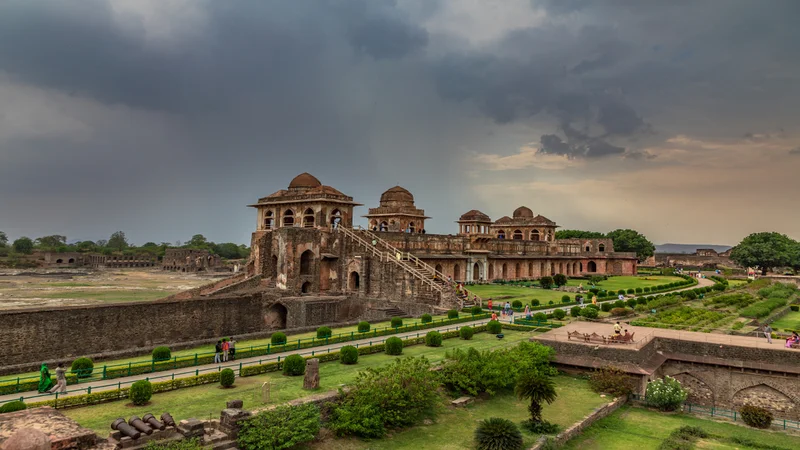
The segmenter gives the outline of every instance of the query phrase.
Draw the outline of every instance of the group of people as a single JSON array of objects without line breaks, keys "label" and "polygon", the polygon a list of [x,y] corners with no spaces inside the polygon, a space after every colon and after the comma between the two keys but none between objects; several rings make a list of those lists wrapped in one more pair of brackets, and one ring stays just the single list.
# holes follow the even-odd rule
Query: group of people
[{"label": "group of people", "polygon": [[215,346],[215,356],[214,363],[226,362],[230,360],[235,360],[235,346],[236,342],[233,337],[228,338],[224,338],[218,341]]},{"label": "group of people", "polygon": [[38,387],[38,392],[51,394],[56,392],[61,393],[66,393],[67,391],[66,369],[63,363],[58,363],[56,370],[56,383],[54,384],[47,365],[43,363],[40,368],[40,379]]},{"label": "group of people", "polygon": [[623,333],[623,329],[619,321],[617,321],[614,326],[614,331],[613,338],[620,340],[626,341],[631,339],[631,335],[628,330],[629,329],[624,329],[624,335]]},{"label": "group of people", "polygon": [[[796,331],[793,331],[791,335],[786,338],[785,345],[786,348],[791,348],[800,346],[800,337]],[[769,324],[765,324],[763,328],[763,332],[766,339],[769,344],[773,343],[772,342],[772,334],[773,330]]]}]

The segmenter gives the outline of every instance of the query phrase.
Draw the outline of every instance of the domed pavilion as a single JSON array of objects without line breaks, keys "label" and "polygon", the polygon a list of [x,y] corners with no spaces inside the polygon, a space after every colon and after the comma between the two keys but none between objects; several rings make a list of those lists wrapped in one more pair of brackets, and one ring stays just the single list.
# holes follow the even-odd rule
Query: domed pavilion
[{"label": "domed pavilion", "polygon": [[513,217],[504,216],[489,226],[491,234],[500,239],[528,240],[537,241],[553,241],[555,238],[555,231],[558,227],[555,222],[541,215],[535,215],[531,209],[525,206],[521,206],[513,211]]},{"label": "domed pavilion", "polygon": [[380,198],[380,206],[377,208],[370,208],[367,215],[363,216],[368,219],[370,229],[376,231],[386,231],[418,233],[422,232],[425,228],[425,220],[431,218],[425,215],[424,210],[416,208],[413,195],[406,189],[400,186],[396,186],[389,189],[382,194]]}]

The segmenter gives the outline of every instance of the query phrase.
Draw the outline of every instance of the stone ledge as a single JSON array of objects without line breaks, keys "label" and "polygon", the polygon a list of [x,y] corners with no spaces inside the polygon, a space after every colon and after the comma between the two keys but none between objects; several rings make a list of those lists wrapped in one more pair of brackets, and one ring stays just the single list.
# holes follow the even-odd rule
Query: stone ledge
[{"label": "stone ledge", "polygon": [[[561,446],[571,439],[579,435],[583,430],[591,425],[598,420],[608,416],[626,403],[627,397],[619,397],[608,403],[597,408],[591,413],[569,427],[557,435],[554,439],[557,446]],[[538,450],[543,449],[548,439],[548,436],[541,436],[529,450]]]}]

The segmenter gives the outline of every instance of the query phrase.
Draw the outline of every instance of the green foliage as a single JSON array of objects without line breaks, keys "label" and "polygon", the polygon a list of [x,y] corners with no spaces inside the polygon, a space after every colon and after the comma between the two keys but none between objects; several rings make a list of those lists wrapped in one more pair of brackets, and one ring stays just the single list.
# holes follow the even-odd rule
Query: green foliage
[{"label": "green foliage", "polygon": [[332,331],[330,327],[324,326],[323,327],[319,327],[316,331],[316,335],[318,339],[323,339],[328,338],[332,336]]},{"label": "green foliage", "polygon": [[429,347],[438,347],[442,346],[443,339],[441,334],[437,331],[429,331],[425,337],[425,345]]},{"label": "green foliage", "polygon": [[635,307],[638,303],[638,300],[636,299],[629,299],[625,302],[627,306],[631,308]]},{"label": "green foliage", "polygon": [[623,370],[611,366],[607,366],[594,371],[590,374],[588,382],[590,387],[596,392],[609,394],[615,397],[627,396],[633,392],[633,386],[631,380]]},{"label": "green foliage", "polygon": [[460,328],[459,332],[461,339],[466,340],[471,340],[474,334],[474,329],[468,326],[464,326]]},{"label": "green foliage", "polygon": [[282,374],[290,376],[297,376],[305,374],[306,363],[305,359],[301,355],[297,354],[293,354],[286,357],[283,362],[283,369]]},{"label": "green foliage", "polygon": [[765,429],[771,426],[773,419],[773,415],[769,410],[753,405],[744,405],[739,411],[744,422],[748,425],[755,428]]},{"label": "green foliage", "polygon": [[743,323],[745,322],[735,322],[731,327],[732,330],[739,330],[743,328],[745,324]]},{"label": "green foliage", "polygon": [[649,287],[644,287],[643,290],[644,293],[649,293],[651,292],[651,288]]},{"label": "green foliage", "polygon": [[533,319],[541,322],[545,322],[547,320],[547,316],[546,314],[542,312],[538,312],[532,316]]},{"label": "green foliage", "polygon": [[694,448],[696,441],[702,438],[706,438],[710,435],[699,427],[689,426],[683,426],[674,431],[662,442],[658,448],[658,450],[690,450]]},{"label": "green foliage", "polygon": [[221,386],[226,387],[230,387],[234,385],[235,379],[235,375],[233,369],[226,368],[221,371],[220,376],[220,382]]},{"label": "green foliage", "polygon": [[579,306],[573,306],[570,310],[570,316],[573,317],[577,317],[580,315],[581,311],[581,307]]},{"label": "green foliage", "polygon": [[286,335],[284,333],[280,332],[276,332],[271,335],[271,344],[274,345],[282,345],[286,343],[287,339]]},{"label": "green foliage", "polygon": [[567,278],[564,274],[560,274],[560,273],[553,276],[553,283],[558,287],[565,286],[567,283]]},{"label": "green foliage", "polygon": [[528,408],[530,415],[530,425],[532,426],[543,421],[541,416],[542,410],[541,404],[545,402],[549,404],[553,403],[557,396],[555,385],[551,378],[543,374],[536,371],[529,371],[521,374],[515,386],[515,392],[518,398],[523,399],[527,399],[531,402]]},{"label": "green foliage", "polygon": [[[396,328],[401,327],[403,324],[403,319],[400,317],[392,317],[390,321],[391,327]],[[448,313],[448,318],[450,315],[448,311]],[[456,313],[456,318],[457,316],[457,311]]]},{"label": "green foliage", "polygon": [[90,377],[93,371],[94,366],[93,361],[89,358],[85,357],[81,357],[73,361],[71,367],[71,372],[79,378],[85,378]]},{"label": "green foliage", "polygon": [[787,300],[783,298],[773,298],[755,303],[745,308],[741,309],[739,313],[742,317],[757,318],[767,317],[774,309],[787,305]]},{"label": "green foliage", "polygon": [[597,309],[593,308],[586,307],[581,310],[581,316],[588,319],[597,319],[599,315]]},{"label": "green foliage", "polygon": [[122,251],[126,249],[129,245],[124,232],[118,231],[112,234],[107,243],[107,247],[117,251]]},{"label": "green foliage", "polygon": [[147,404],[151,398],[153,393],[152,385],[149,381],[145,380],[140,380],[133,383],[130,388],[129,393],[129,397],[133,404],[139,406]]},{"label": "green foliage", "polygon": [[608,233],[607,237],[612,239],[615,252],[636,252],[638,260],[643,260],[648,257],[654,255],[655,247],[653,243],[648,240],[645,236],[634,230],[628,229],[619,229]]},{"label": "green foliage", "polygon": [[787,299],[796,293],[797,293],[797,285],[793,284],[783,283],[774,283],[767,287],[758,290],[758,295],[763,298],[780,298]]},{"label": "green foliage", "polygon": [[192,438],[190,439],[186,439],[175,441],[150,441],[145,445],[144,450],[203,450],[205,449],[198,438]]},{"label": "green foliage", "polygon": [[553,278],[550,276],[544,276],[539,279],[539,282],[543,289],[549,289],[553,286],[554,282]]},{"label": "green foliage", "polygon": [[628,288],[626,292],[628,294],[634,294],[635,292],[636,291],[632,288]]},{"label": "green foliage", "polygon": [[540,304],[540,300],[538,299],[532,299],[531,304],[533,306],[539,306]]},{"label": "green foliage", "polygon": [[664,378],[652,381],[647,384],[646,393],[646,400],[647,404],[663,411],[673,411],[679,409],[688,396],[688,393],[677,380],[666,375]]},{"label": "green foliage", "polygon": [[697,294],[692,290],[688,290],[690,291],[683,291],[681,294],[683,297],[689,300],[694,300],[697,298]]},{"label": "green foliage", "polygon": [[523,448],[523,438],[522,434],[516,425],[509,420],[500,418],[489,418],[489,419],[481,421],[475,431],[475,445],[477,450],[519,450]]},{"label": "green foliage", "polygon": [[160,346],[153,349],[152,354],[152,360],[156,362],[163,361],[171,359],[171,349],[166,346]]},{"label": "green foliage", "polygon": [[359,357],[359,353],[357,347],[350,345],[346,345],[348,346],[343,346],[340,350],[340,363],[348,365],[356,364]]},{"label": "green foliage", "polygon": [[438,375],[432,371],[429,361],[423,357],[400,358],[385,366],[377,368],[370,368],[359,373],[349,392],[344,394],[340,404],[332,408],[328,426],[337,436],[354,435],[366,438],[377,438],[385,436],[387,428],[400,428],[413,425],[435,414],[435,408],[440,400]]},{"label": "green foliage", "polygon": [[513,300],[511,304],[512,307],[515,308],[521,308],[523,304],[522,303],[520,300]]},{"label": "green foliage", "polygon": [[448,310],[447,315],[448,319],[454,319],[459,317],[459,313],[457,310],[453,309],[452,310]]},{"label": "green foliage", "polygon": [[615,317],[619,317],[628,315],[630,311],[626,308],[615,308],[611,309],[610,314]]},{"label": "green foliage", "polygon": [[601,239],[607,237],[604,233],[590,231],[574,230],[558,230],[555,234],[555,239]]},{"label": "green foliage", "polygon": [[566,312],[564,310],[560,309],[557,309],[553,311],[553,315],[555,319],[559,320],[563,320],[566,316]]},{"label": "green foliage", "polygon": [[562,303],[567,303],[571,301],[571,300],[570,296],[565,294],[561,298]]},{"label": "green foliage", "polygon": [[475,305],[471,308],[470,312],[474,315],[480,314],[483,312],[482,307],[478,305]]},{"label": "green foliage", "polygon": [[27,254],[31,254],[33,250],[34,246],[33,242],[30,238],[26,237],[20,237],[13,242],[12,247],[16,253]]},{"label": "green foliage", "polygon": [[8,238],[6,233],[2,231],[0,231],[0,247],[4,247],[6,246],[8,242]]},{"label": "green foliage", "polygon": [[321,419],[319,408],[313,402],[294,406],[279,406],[274,409],[260,412],[256,415],[241,422],[241,426],[237,440],[238,446],[244,450],[283,449],[294,448],[300,444],[313,441],[320,431]]},{"label": "green foliage", "polygon": [[763,276],[770,269],[778,267],[790,266],[794,261],[797,243],[785,235],[774,232],[762,232],[752,234],[746,237],[737,245],[731,251],[730,258],[739,265],[743,267],[757,267],[761,269]]},{"label": "green foliage", "polygon": [[0,414],[23,410],[27,409],[27,405],[22,401],[16,400],[0,405]]},{"label": "green foliage", "polygon": [[398,337],[390,337],[384,342],[385,348],[385,353],[388,355],[398,355],[402,354],[403,346],[403,341]]},{"label": "green foliage", "polygon": [[502,325],[499,321],[495,320],[493,320],[488,322],[486,328],[488,333],[493,334],[497,334],[501,333],[502,329]]},{"label": "green foliage", "polygon": [[601,311],[605,312],[609,312],[615,305],[609,302],[605,302],[600,304]]},{"label": "green foliage", "polygon": [[421,323],[425,324],[426,323],[431,323],[432,321],[432,316],[429,314],[423,314],[421,317]]},{"label": "green foliage", "polygon": [[[357,328],[360,333],[362,333],[370,331],[371,326],[369,322],[365,321],[362,321],[358,323]],[[425,323],[424,318],[423,319],[423,323]]]}]

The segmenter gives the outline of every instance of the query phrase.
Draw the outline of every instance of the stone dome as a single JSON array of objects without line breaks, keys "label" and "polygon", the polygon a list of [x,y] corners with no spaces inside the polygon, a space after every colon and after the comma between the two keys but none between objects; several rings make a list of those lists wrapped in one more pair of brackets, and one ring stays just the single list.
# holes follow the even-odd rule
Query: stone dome
[{"label": "stone dome", "polygon": [[512,222],[512,220],[511,218],[507,216],[503,216],[494,223],[499,224],[500,224]]},{"label": "stone dome", "polygon": [[389,189],[382,194],[380,200],[381,204],[388,203],[401,203],[414,204],[414,198],[412,194],[407,190],[399,186],[394,187]]},{"label": "stone dome", "polygon": [[471,210],[460,217],[459,221],[469,221],[488,222],[492,222],[489,216],[477,210]]},{"label": "stone dome", "polygon": [[311,188],[318,187],[322,185],[320,181],[316,177],[306,172],[295,177],[290,183],[289,188]]},{"label": "stone dome", "polygon": [[532,210],[524,206],[522,206],[518,208],[513,212],[513,217],[516,218],[533,218],[534,216]]}]

